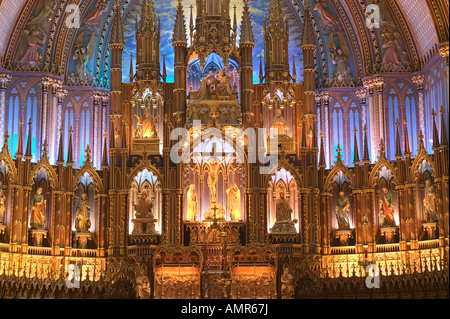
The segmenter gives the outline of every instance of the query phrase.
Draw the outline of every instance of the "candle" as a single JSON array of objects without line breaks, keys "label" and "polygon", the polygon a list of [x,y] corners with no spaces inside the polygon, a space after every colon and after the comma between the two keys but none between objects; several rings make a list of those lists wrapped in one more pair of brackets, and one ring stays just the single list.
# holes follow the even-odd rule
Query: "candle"
[{"label": "candle", "polygon": [[254,276],[256,276],[256,265],[254,263]]},{"label": "candle", "polygon": [[178,276],[180,276],[180,264],[179,262],[178,269]]},{"label": "candle", "polygon": [[164,265],[162,262],[162,281],[164,281]]},{"label": "candle", "polygon": [[238,282],[240,279],[240,270],[239,261],[238,263],[238,268],[237,266],[238,270],[237,268],[238,272]]}]

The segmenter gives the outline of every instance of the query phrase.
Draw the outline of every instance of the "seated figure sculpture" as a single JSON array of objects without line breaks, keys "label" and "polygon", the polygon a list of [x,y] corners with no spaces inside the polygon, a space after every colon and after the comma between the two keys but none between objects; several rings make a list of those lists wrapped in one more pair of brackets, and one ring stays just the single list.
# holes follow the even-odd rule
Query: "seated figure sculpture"
[{"label": "seated figure sculpture", "polygon": [[296,233],[295,224],[296,220],[292,220],[292,215],[291,217],[293,211],[288,201],[285,196],[284,192],[280,192],[280,197],[277,201],[276,206],[276,221],[274,225],[271,230],[272,233]]}]

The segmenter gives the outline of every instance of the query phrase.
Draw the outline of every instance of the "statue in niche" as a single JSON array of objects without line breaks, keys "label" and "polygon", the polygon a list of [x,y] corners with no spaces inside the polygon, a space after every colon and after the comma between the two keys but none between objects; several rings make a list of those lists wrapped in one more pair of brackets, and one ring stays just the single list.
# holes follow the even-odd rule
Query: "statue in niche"
[{"label": "statue in niche", "polygon": [[206,220],[223,219],[225,216],[225,211],[222,205],[216,201],[218,200],[217,191],[218,185],[219,163],[214,162],[209,164],[209,170],[207,182],[209,188],[210,194],[210,199],[208,211],[204,215],[204,219]]},{"label": "statue in niche", "polygon": [[231,97],[233,92],[232,89],[231,84],[231,80],[224,69],[220,69],[219,77],[214,79],[213,84],[215,84],[216,91],[216,95],[218,99],[225,98],[229,98]]},{"label": "statue in niche", "polygon": [[157,117],[153,118],[150,116],[150,112],[148,108],[146,108],[145,112],[145,116],[142,120],[139,116],[135,115],[137,119],[137,129],[135,132],[135,137],[137,133],[143,138],[157,138],[157,133],[156,129],[157,121]]},{"label": "statue in niche", "polygon": [[42,194],[43,190],[40,186],[36,189],[36,193],[33,198],[31,202],[32,209],[30,223],[32,229],[44,229],[45,221],[45,215],[47,202],[44,198]]},{"label": "statue in niche", "polygon": [[240,191],[236,184],[234,183],[226,190],[228,201],[228,214],[231,218],[231,220],[238,220],[238,221],[242,219],[241,214],[240,192]]},{"label": "statue in niche", "polygon": [[[46,42],[46,35],[44,31],[41,27],[31,28],[31,31],[24,31],[27,36],[27,46],[24,52],[19,61],[19,65],[31,65],[29,66],[34,67],[38,64],[41,57],[38,50],[43,49],[42,45]],[[42,35],[42,39],[38,38]]]},{"label": "statue in niche", "polygon": [[187,193],[187,215],[186,219],[189,221],[195,221],[197,217],[198,211],[198,207],[197,196],[195,188],[195,185],[191,184]]},{"label": "statue in niche", "polygon": [[432,184],[431,180],[427,179],[425,182],[425,196],[423,202],[425,209],[425,221],[428,222],[432,221],[434,222],[438,220],[438,212],[437,208],[436,191],[435,186],[436,185]]},{"label": "statue in niche", "polygon": [[4,223],[3,222],[3,218],[5,210],[5,203],[6,197],[3,190],[2,184],[0,181],[0,224]]},{"label": "statue in niche", "polygon": [[337,18],[329,11],[326,3],[325,0],[318,0],[314,5],[314,9],[319,15],[322,21],[327,25],[331,26],[337,24],[338,22]]},{"label": "statue in niche", "polygon": [[81,199],[78,203],[76,211],[76,218],[75,223],[76,231],[78,232],[82,232],[86,233],[89,232],[90,227],[91,227],[90,214],[90,208],[88,201],[87,195],[88,194],[84,193],[81,195]]},{"label": "statue in niche", "polygon": [[295,224],[296,221],[292,221],[292,213],[293,211],[288,201],[285,197],[285,193],[281,190],[280,196],[276,203],[276,221],[274,225],[271,229],[272,233],[296,233]]},{"label": "statue in niche", "polygon": [[281,136],[285,136],[289,129],[286,123],[286,121],[282,115],[282,111],[279,109],[277,109],[275,113],[275,115],[272,122],[273,123],[271,127],[272,128],[276,129],[277,132],[276,135]]},{"label": "statue in niche", "polygon": [[381,226],[388,227],[394,227],[396,226],[394,216],[394,211],[393,196],[392,192],[385,187],[383,187],[382,192],[383,192],[382,197],[383,198],[379,201],[380,207],[380,211],[379,215],[382,221]]},{"label": "statue in niche", "polygon": [[349,75],[349,66],[350,52],[345,39],[341,32],[335,32],[338,39],[338,44],[335,43],[334,34],[333,32],[329,35],[328,42],[328,47],[330,51],[331,62],[336,66],[333,73],[333,77],[334,77],[340,80]]},{"label": "statue in niche", "polygon": [[214,76],[212,71],[210,71],[208,75],[202,80],[199,90],[195,93],[193,93],[191,97],[191,101],[199,101],[210,100],[211,98],[210,86],[213,78],[214,80]]},{"label": "statue in niche", "polygon": [[284,267],[282,276],[281,277],[281,291],[282,299],[293,299],[294,297],[294,278],[289,272],[288,268]]},{"label": "statue in niche", "polygon": [[401,42],[401,36],[398,32],[392,31],[388,28],[384,28],[382,35],[382,39],[383,47],[385,50],[383,57],[383,62],[382,60],[383,65],[392,65],[400,67],[403,67],[402,61],[403,57],[406,53],[402,48],[400,44]]},{"label": "statue in niche", "polygon": [[100,20],[105,12],[107,11],[108,7],[108,0],[98,0],[96,5],[94,9],[88,14],[84,20],[85,24],[97,24]]},{"label": "statue in niche", "polygon": [[336,216],[338,224],[338,229],[341,230],[349,230],[350,228],[349,221],[349,217],[350,203],[348,198],[343,191],[339,191],[339,197],[337,201],[336,212]]},{"label": "statue in niche", "polygon": [[136,212],[135,214],[136,218],[153,218],[152,207],[152,201],[150,197],[149,198],[149,194],[148,190],[145,189],[141,191],[141,197],[134,205],[135,210]]},{"label": "statue in niche", "polygon": [[136,276],[136,287],[135,285],[136,297],[138,299],[150,299],[151,294],[151,290],[150,283],[148,276],[146,274],[146,266],[142,267],[138,266],[138,270]]},{"label": "statue in niche", "polygon": [[92,60],[95,48],[95,35],[92,35],[90,40],[87,46],[83,45],[84,32],[82,32],[77,39],[74,53],[73,58],[76,62],[75,73],[74,72],[75,77],[82,81],[89,81],[93,79],[93,76],[89,70],[87,64]]}]

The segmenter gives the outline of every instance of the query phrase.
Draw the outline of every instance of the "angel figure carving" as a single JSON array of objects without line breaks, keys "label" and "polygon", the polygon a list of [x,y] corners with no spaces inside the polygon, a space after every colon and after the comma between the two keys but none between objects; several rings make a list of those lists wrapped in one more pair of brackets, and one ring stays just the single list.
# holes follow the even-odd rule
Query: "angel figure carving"
[{"label": "angel figure carving", "polygon": [[339,40],[336,44],[334,36],[336,35],[332,32],[329,36],[328,41],[328,46],[332,62],[336,66],[333,73],[333,77],[341,80],[349,74],[349,60],[350,56],[349,49],[347,45],[346,41],[342,33],[336,32],[337,39]]},{"label": "angel figure carving", "polygon": [[86,47],[83,44],[84,32],[78,36],[75,47],[73,58],[76,62],[75,75],[79,80],[84,81],[91,79],[92,75],[89,70],[87,65],[92,59],[94,53],[95,45],[95,35],[92,35],[90,40]]},{"label": "angel figure carving", "polygon": [[27,45],[25,50],[22,55],[19,55],[20,57],[19,65],[31,65],[29,66],[34,67],[38,64],[41,57],[39,51],[43,49],[42,45],[46,42],[46,36],[44,30],[39,27],[31,29],[31,31],[24,31],[26,38]]},{"label": "angel figure carving", "polygon": [[315,3],[314,8],[314,10],[318,13],[322,21],[326,24],[330,26],[334,25],[339,22],[338,21],[336,17],[328,10],[325,0],[319,0]]},{"label": "angel figure carving", "polygon": [[86,16],[85,20],[84,20],[86,24],[94,24],[98,23],[108,8],[108,0],[98,0],[94,9]]},{"label": "angel figure carving", "polygon": [[396,66],[402,68],[403,66],[402,60],[403,60],[406,53],[402,48],[401,42],[402,44],[401,36],[398,32],[394,31],[393,32],[390,28],[386,28],[382,34],[382,39],[383,47],[385,50],[383,57],[383,65],[389,65]]}]

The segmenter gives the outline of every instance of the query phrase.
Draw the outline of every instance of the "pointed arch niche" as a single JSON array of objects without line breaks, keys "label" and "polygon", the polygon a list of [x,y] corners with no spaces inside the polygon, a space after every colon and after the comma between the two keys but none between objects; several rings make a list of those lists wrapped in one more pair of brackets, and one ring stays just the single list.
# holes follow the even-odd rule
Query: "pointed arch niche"
[{"label": "pointed arch niche", "polygon": [[81,176],[78,181],[76,187],[75,196],[73,202],[74,205],[71,223],[72,230],[75,234],[77,232],[76,225],[76,217],[78,208],[81,203],[83,194],[86,194],[88,204],[90,208],[89,212],[89,216],[90,224],[89,231],[92,235],[91,239],[87,243],[87,247],[81,247],[80,244],[82,243],[76,243],[81,239],[77,236],[75,236],[74,241],[74,245],[79,248],[87,248],[92,249],[96,248],[96,244],[98,241],[97,230],[98,232],[98,213],[99,207],[97,199],[95,186],[93,180],[91,176],[88,172],[84,172]]},{"label": "pointed arch niche", "polygon": [[[136,207],[143,198],[143,193],[146,193],[147,197],[151,200],[153,217],[156,219],[155,227],[156,235],[161,234],[162,226],[162,216],[161,212],[162,204],[162,186],[157,174],[153,172],[150,168],[144,168],[138,172],[131,182],[129,197],[129,212],[128,216],[129,230],[129,235],[146,235],[135,229],[135,225],[132,221],[136,219]],[[146,240],[143,237],[142,240]]]},{"label": "pointed arch niche", "polygon": [[[268,209],[267,218],[267,229],[269,233],[276,221],[276,205],[277,201],[280,197],[280,193],[284,193],[286,199],[287,199],[292,210],[292,220],[300,221],[300,213],[299,198],[300,194],[298,190],[299,185],[293,174],[288,170],[284,168],[281,168],[273,174],[269,180],[267,199],[267,205]],[[298,234],[300,230],[300,222],[296,222],[295,227]]]}]

